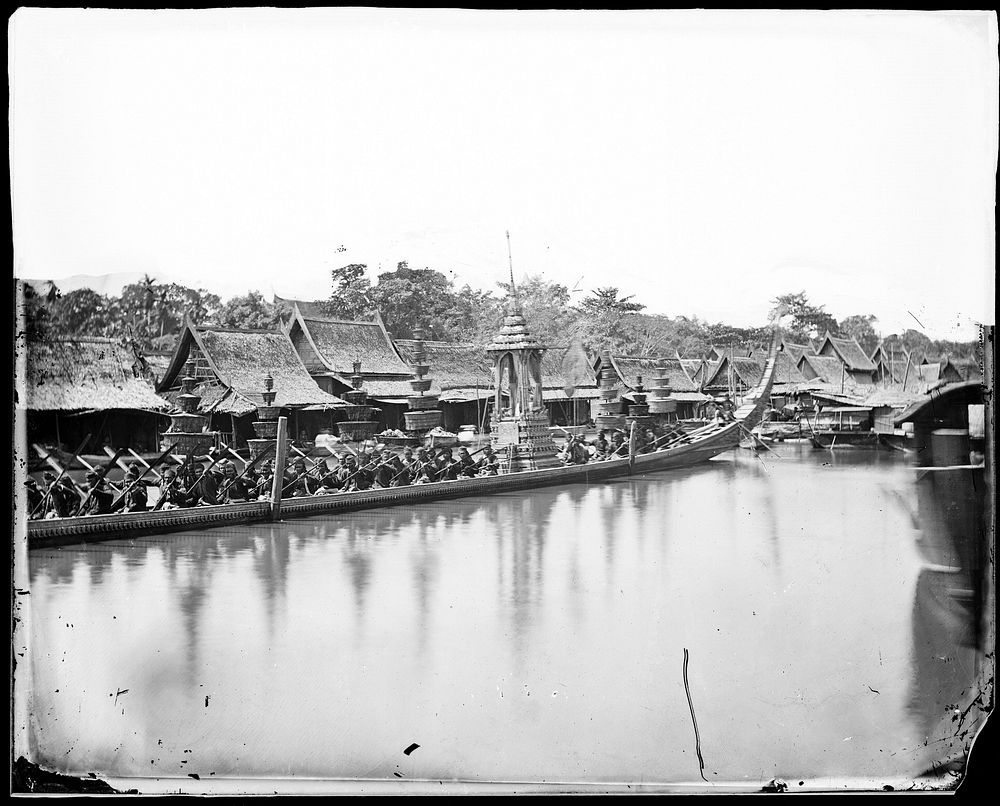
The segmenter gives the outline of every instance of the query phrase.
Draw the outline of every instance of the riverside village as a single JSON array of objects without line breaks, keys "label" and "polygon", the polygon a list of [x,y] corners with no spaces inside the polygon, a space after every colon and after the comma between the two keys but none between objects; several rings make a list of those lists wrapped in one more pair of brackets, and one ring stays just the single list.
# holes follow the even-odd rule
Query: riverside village
[{"label": "riverside village", "polygon": [[625,780],[727,782],[771,791],[832,786],[948,788],[956,783],[992,696],[992,384],[993,328],[972,344],[934,342],[916,331],[882,336],[870,315],[837,320],[800,292],[775,297],[770,321],[752,329],[647,314],[642,299],[606,286],[571,304],[566,289],[531,274],[497,278],[498,293],[454,288],[442,273],[401,264],[372,283],[361,265],[334,269],[329,299],[264,298],[258,291],[230,300],[147,277],[115,295],[18,280],[21,455],[17,524],[27,545],[34,624],[47,655],[33,658],[30,728],[35,768],[83,778],[96,770],[109,788],[248,777],[265,767],[283,776],[488,781]]}]

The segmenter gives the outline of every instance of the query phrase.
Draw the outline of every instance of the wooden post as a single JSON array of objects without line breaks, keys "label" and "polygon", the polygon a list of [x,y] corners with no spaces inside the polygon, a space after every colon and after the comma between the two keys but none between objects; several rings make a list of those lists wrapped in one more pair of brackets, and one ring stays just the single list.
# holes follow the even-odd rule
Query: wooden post
[{"label": "wooden post", "polygon": [[271,508],[271,520],[276,521],[280,519],[280,508],[282,492],[284,484],[284,470],[287,457],[287,416],[279,416],[278,421],[275,464],[272,485]]}]

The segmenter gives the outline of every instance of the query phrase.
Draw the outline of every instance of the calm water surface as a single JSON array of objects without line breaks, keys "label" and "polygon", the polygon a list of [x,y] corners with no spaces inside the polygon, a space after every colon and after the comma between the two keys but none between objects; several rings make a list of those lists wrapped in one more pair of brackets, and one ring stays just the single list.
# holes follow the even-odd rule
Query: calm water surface
[{"label": "calm water surface", "polygon": [[30,553],[30,613],[33,696],[29,731],[36,761],[64,771],[119,776],[264,776],[658,782],[701,781],[682,675],[683,649],[690,652],[689,677],[708,781],[748,782],[840,776],[889,779],[920,774],[955,749],[939,738],[972,681],[975,663],[939,572],[929,571],[922,555],[913,468],[898,453],[818,451],[786,444],[779,458],[734,452],[694,469],[595,485],[540,490],[253,527],[239,527]]}]

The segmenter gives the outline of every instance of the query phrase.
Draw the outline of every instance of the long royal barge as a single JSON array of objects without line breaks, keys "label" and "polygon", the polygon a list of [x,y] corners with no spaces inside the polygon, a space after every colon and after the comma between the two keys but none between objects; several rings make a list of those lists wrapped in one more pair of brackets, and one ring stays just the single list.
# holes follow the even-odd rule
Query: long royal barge
[{"label": "long royal barge", "polygon": [[121,513],[27,521],[28,549],[133,538],[166,533],[331,514],[567,484],[600,482],[612,478],[681,468],[703,462],[737,446],[741,438],[758,422],[768,402],[775,369],[778,346],[774,340],[761,380],[736,411],[734,420],[711,423],[657,450],[582,464],[513,472],[492,476],[433,482],[426,484],[270,500],[265,500],[153,512]]}]

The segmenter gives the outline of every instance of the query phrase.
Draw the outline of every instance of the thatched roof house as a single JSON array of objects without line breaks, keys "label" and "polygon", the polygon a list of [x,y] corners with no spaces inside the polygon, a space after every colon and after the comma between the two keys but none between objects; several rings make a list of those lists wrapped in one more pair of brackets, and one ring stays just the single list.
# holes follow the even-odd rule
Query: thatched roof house
[{"label": "thatched roof house", "polygon": [[146,366],[142,358],[120,342],[109,338],[79,337],[42,342],[28,342],[26,360],[26,409],[33,411],[91,411],[125,410],[164,411],[171,407],[170,403],[156,394]]},{"label": "thatched roof house", "polygon": [[275,406],[292,409],[309,407],[334,408],[344,405],[344,401],[322,390],[306,371],[287,335],[280,331],[258,330],[236,330],[195,325],[187,320],[170,363],[158,385],[158,391],[170,397],[180,393],[185,363],[194,359],[194,377],[198,379],[196,393],[203,396],[198,410],[240,416],[252,413],[263,403],[261,395],[266,374],[274,378]]},{"label": "thatched roof house", "polygon": [[17,402],[27,410],[28,443],[74,449],[89,435],[84,452],[97,452],[99,446],[131,447],[140,450],[154,450],[157,444],[157,431],[164,421],[163,414],[171,408],[171,402],[155,394],[152,375],[143,357],[130,347],[110,338],[80,337],[42,342],[26,342],[25,399]]},{"label": "thatched roof house", "polygon": [[[671,395],[677,400],[696,402],[706,400],[707,396],[699,392],[699,386],[688,373],[684,365],[684,360],[677,357],[645,357],[623,356],[611,354],[610,361],[616,376],[615,385],[621,395],[627,397],[634,393],[638,375],[642,377],[643,388],[648,393],[664,370],[670,382]],[[598,378],[603,367],[603,358],[599,356],[594,365],[595,374]]]},{"label": "thatched roof house", "polygon": [[876,366],[864,351],[854,338],[835,338],[828,331],[824,336],[817,351],[818,356],[835,357],[843,363],[847,372],[859,383],[870,383],[875,379]]},{"label": "thatched roof house", "polygon": [[706,391],[718,393],[728,391],[730,387],[730,365],[732,369],[732,381],[736,391],[754,388],[760,381],[763,376],[764,366],[764,361],[756,357],[747,357],[737,356],[732,358],[725,356],[715,368],[713,374],[709,375],[703,386]]},{"label": "thatched roof house", "polygon": [[286,333],[301,361],[312,377],[330,392],[336,394],[350,389],[354,362],[361,361],[362,388],[376,401],[404,405],[412,390],[409,382],[413,377],[413,372],[396,351],[380,317],[376,313],[374,321],[348,321],[304,315],[296,303],[286,329]]},{"label": "thatched roof house", "polygon": [[787,353],[792,359],[793,363],[797,364],[802,355],[806,354],[815,355],[815,350],[812,344],[800,344],[792,342],[784,338],[781,343],[782,352]]}]

